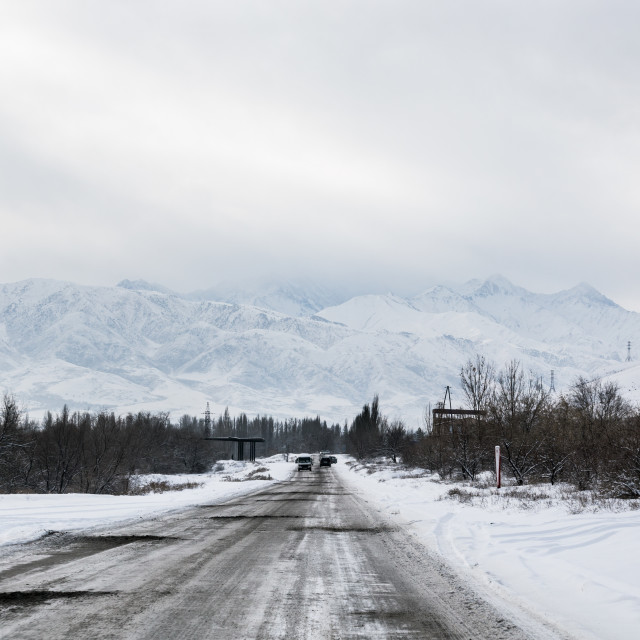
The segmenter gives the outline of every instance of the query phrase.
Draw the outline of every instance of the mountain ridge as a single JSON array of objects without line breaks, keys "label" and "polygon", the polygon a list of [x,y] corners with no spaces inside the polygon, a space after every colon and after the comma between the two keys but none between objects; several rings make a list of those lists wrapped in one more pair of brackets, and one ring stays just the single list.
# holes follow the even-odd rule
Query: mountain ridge
[{"label": "mountain ridge", "polygon": [[[123,281],[113,287],[96,287],[46,279],[34,279],[0,285],[0,388],[15,394],[32,416],[67,405],[72,409],[106,409],[121,413],[144,410],[199,414],[209,401],[214,411],[232,410],[285,417],[316,415],[341,423],[352,418],[377,392],[386,413],[405,419],[412,429],[418,426],[426,405],[440,400],[445,386],[450,385],[460,405],[463,401],[458,385],[459,369],[479,352],[501,367],[514,358],[548,382],[553,368],[557,390],[565,389],[578,376],[615,375],[636,401],[635,364],[625,362],[627,342],[640,332],[640,314],[625,310],[585,283],[556,294],[534,294],[499,275],[454,287],[438,285],[410,298],[391,293],[356,296],[340,301],[344,296],[319,287],[308,294],[298,286],[274,286],[266,290],[228,291],[221,301],[180,293],[141,281]],[[340,302],[318,309],[321,300]]]}]

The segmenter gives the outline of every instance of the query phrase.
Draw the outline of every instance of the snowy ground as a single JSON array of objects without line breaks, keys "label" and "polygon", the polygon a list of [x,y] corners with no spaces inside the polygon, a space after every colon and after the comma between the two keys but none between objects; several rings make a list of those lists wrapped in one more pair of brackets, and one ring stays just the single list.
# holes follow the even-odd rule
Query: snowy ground
[{"label": "snowy ground", "polygon": [[577,638],[588,640],[631,640],[640,637],[640,510],[628,511],[630,504],[612,503],[604,507],[581,502],[581,496],[561,497],[562,487],[523,488],[528,493],[537,494],[537,499],[522,500],[512,496],[518,489],[510,488],[477,490],[468,487],[462,491],[462,499],[446,495],[460,485],[441,483],[435,477],[418,477],[419,471],[395,470],[388,465],[374,467],[351,464],[352,473],[342,473],[348,482],[386,514],[405,524],[418,539],[439,552],[461,573],[466,574],[478,589],[553,622]]},{"label": "snowy ground", "polygon": [[[497,601],[504,601],[516,616],[519,608],[553,622],[577,638],[588,640],[629,640],[637,638],[640,621],[640,510],[595,509],[576,500],[559,500],[560,489],[541,487],[536,500],[524,501],[512,496],[512,489],[464,489],[459,497],[447,495],[455,487],[414,471],[410,473],[395,466],[362,467],[342,455],[334,470],[356,491],[389,518],[404,526],[418,539],[444,556],[471,584]],[[0,544],[13,544],[34,539],[52,530],[65,531],[148,517],[158,513],[231,498],[290,477],[296,467],[278,456],[253,463],[227,461],[208,474],[188,476],[146,476],[141,483],[166,480],[175,484],[202,483],[198,488],[135,496],[51,495],[0,495]],[[272,480],[251,478],[271,476]]]},{"label": "snowy ground", "polygon": [[245,462],[227,461],[219,463],[212,473],[187,475],[147,475],[140,479],[140,484],[165,481],[178,486],[187,483],[202,484],[199,488],[131,496],[91,495],[87,494],[43,495],[37,494],[0,495],[0,545],[32,541],[50,531],[71,531],[131,519],[148,517],[154,514],[235,497],[266,486],[270,480],[254,479],[256,470],[265,467],[267,471],[256,474],[262,476],[271,476],[271,482],[288,479],[293,471],[293,464],[284,462],[281,455],[270,459],[262,459],[257,464]]}]

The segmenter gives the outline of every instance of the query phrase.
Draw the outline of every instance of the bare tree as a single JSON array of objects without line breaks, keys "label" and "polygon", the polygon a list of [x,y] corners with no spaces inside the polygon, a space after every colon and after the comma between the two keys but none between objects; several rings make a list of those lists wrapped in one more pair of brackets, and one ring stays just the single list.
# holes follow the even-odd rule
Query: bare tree
[{"label": "bare tree", "polygon": [[[627,498],[640,498],[640,415],[636,414],[624,421],[618,437],[619,446],[615,469],[609,472],[613,492],[616,497]],[[609,460],[610,466],[613,461]]]},{"label": "bare tree", "polygon": [[54,419],[49,412],[43,423],[42,433],[38,440],[38,445],[36,453],[36,463],[38,467],[41,489],[48,493],[64,493],[80,471],[82,457],[80,431],[69,414],[68,408],[65,404],[61,414]]},{"label": "bare tree", "polygon": [[348,433],[348,442],[351,450],[358,458],[362,458],[373,455],[379,450],[381,442],[381,436],[385,421],[379,411],[379,400],[378,395],[375,395],[371,404],[365,404],[361,412],[354,419]]},{"label": "bare tree", "polygon": [[25,443],[24,435],[21,431],[21,414],[14,396],[5,393],[2,399],[0,407],[0,486],[7,491],[11,491],[21,474],[20,472],[22,453]]},{"label": "bare tree", "polygon": [[538,378],[531,373],[526,379],[518,361],[513,360],[498,374],[496,391],[490,406],[490,415],[499,435],[504,457],[518,484],[524,484],[531,475],[538,471],[542,462],[539,453],[542,446],[542,433],[539,428],[542,422],[548,402],[549,396]]},{"label": "bare tree", "polygon": [[124,473],[125,461],[129,443],[129,434],[123,427],[123,422],[114,415],[102,412],[94,417],[89,417],[89,423],[90,427],[84,437],[82,473],[83,471],[83,491],[97,494],[114,491]]},{"label": "bare tree", "polygon": [[406,447],[407,441],[407,432],[404,423],[400,420],[395,420],[387,425],[385,424],[382,431],[382,442],[380,450],[382,454],[391,458],[394,463],[397,463],[397,458],[402,454]]},{"label": "bare tree", "polygon": [[616,462],[620,457],[620,446],[624,448],[629,441],[624,435],[632,413],[630,405],[622,398],[619,388],[615,383],[598,380],[589,380],[580,376],[572,386],[568,398],[568,402],[572,412],[571,435],[574,448],[574,453],[570,461],[569,472],[570,478],[581,490],[595,487],[603,480],[611,481],[611,476],[615,474]]},{"label": "bare tree", "polygon": [[568,465],[573,454],[573,442],[570,436],[571,430],[571,410],[565,398],[561,396],[553,405],[550,403],[545,415],[541,421],[539,431],[542,442],[540,453],[540,461],[542,472],[542,477],[547,478],[552,485],[558,481]]},{"label": "bare tree", "polygon": [[495,384],[495,366],[484,357],[477,354],[475,360],[469,360],[462,368],[460,372],[460,378],[461,386],[469,408],[476,411],[482,411],[486,408],[491,398]]}]

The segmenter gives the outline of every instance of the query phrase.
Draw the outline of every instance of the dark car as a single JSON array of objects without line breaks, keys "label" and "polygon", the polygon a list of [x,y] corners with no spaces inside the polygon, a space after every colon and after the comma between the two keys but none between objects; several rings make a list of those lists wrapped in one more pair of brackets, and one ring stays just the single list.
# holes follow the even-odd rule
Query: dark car
[{"label": "dark car", "polygon": [[332,463],[331,457],[329,456],[322,456],[320,459],[320,466],[328,466],[330,467]]},{"label": "dark car", "polygon": [[330,456],[331,462],[332,464],[336,464],[337,462],[337,458],[334,456]]}]

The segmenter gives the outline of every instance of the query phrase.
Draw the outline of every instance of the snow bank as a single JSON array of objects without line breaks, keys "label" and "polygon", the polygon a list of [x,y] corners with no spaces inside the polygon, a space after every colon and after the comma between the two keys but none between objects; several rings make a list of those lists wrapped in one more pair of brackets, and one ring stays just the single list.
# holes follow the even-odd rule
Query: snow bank
[{"label": "snow bank", "polygon": [[[226,461],[218,462],[210,473],[201,474],[164,475],[156,474],[135,478],[137,486],[163,482],[178,486],[187,483],[195,483],[202,485],[197,488],[142,495],[123,496],[80,494],[20,494],[0,495],[0,545],[20,543],[36,539],[50,531],[68,531],[145,517],[154,514],[205,503],[219,502],[265,487],[274,482],[288,479],[295,468],[293,462],[284,462],[281,455],[253,462]],[[271,476],[271,480],[250,479],[257,476]],[[266,473],[259,470],[266,467]]]}]

